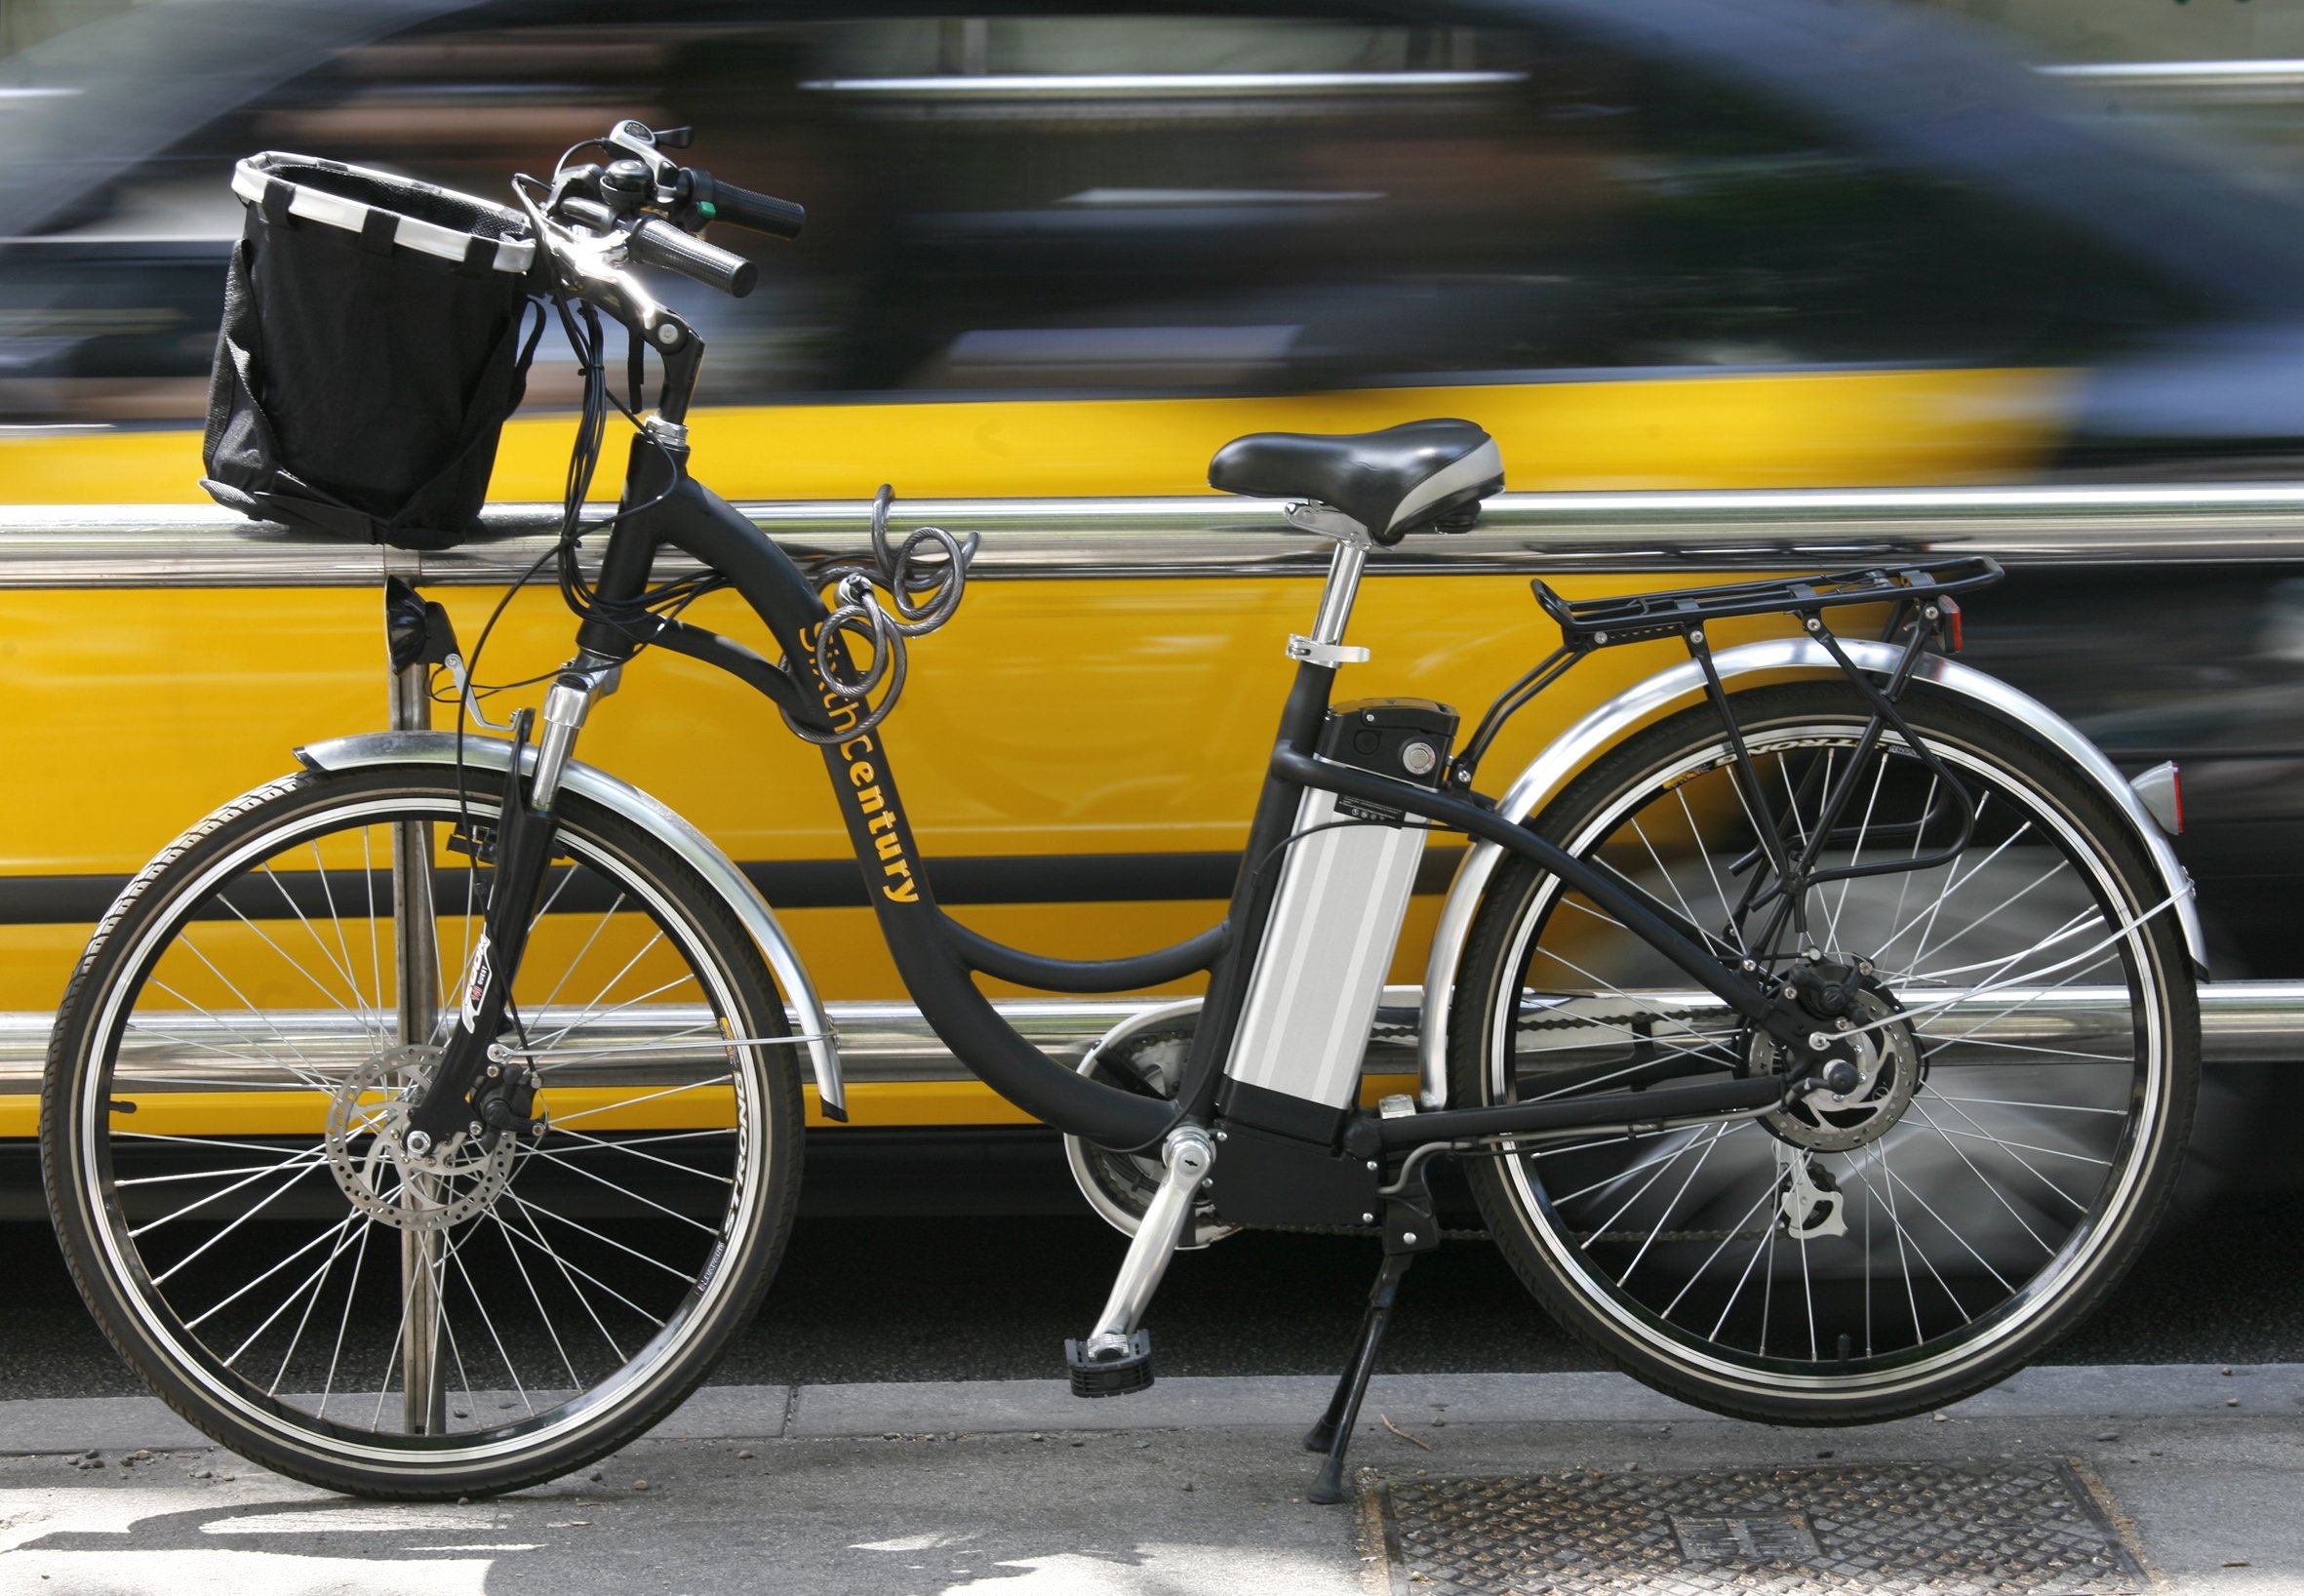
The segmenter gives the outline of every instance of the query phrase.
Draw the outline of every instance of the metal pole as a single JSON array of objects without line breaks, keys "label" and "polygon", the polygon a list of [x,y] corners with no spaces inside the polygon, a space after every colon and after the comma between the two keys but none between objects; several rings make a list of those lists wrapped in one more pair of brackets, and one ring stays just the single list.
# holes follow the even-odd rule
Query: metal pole
[{"label": "metal pole", "polygon": [[[419,820],[395,823],[392,879],[398,1035],[403,1048],[426,1047],[434,1042],[439,1012],[440,975],[435,930],[431,824]],[[437,1359],[439,1333],[438,1268],[442,1237],[436,1231],[413,1225],[402,1232],[404,1421],[409,1434],[438,1434],[445,1429],[445,1382]],[[430,729],[429,665],[419,662],[392,672],[389,702],[391,731],[417,731]],[[432,1177],[410,1173],[403,1187],[403,1201],[410,1207],[430,1207],[437,1201]],[[412,1061],[405,1083],[413,1086],[417,1069]]]}]

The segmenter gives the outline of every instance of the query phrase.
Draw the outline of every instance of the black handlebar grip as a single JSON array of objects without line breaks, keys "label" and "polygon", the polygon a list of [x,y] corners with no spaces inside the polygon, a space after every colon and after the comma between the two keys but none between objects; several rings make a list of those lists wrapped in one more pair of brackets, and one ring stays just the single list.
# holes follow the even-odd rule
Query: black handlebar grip
[{"label": "black handlebar grip", "polygon": [[645,217],[628,233],[628,254],[634,261],[674,271],[739,299],[749,294],[756,285],[758,272],[755,262],[691,236],[671,224]]},{"label": "black handlebar grip", "polygon": [[796,203],[751,191],[713,178],[708,172],[693,172],[694,199],[709,209],[710,218],[787,239],[798,237],[806,221],[806,208]]}]

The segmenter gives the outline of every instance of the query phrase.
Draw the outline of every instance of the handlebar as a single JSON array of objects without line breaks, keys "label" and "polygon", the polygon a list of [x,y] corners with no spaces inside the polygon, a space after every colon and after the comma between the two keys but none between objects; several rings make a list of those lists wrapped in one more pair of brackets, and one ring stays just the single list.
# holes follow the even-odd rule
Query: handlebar
[{"label": "handlebar", "polygon": [[717,180],[708,173],[679,166],[661,152],[688,146],[691,129],[654,130],[628,119],[588,143],[610,154],[609,161],[560,165],[548,186],[522,177],[512,187],[528,214],[555,295],[592,306],[621,324],[662,359],[665,378],[652,426],[680,427],[692,400],[703,345],[695,329],[652,295],[630,268],[644,265],[669,270],[739,299],[756,287],[760,270],[753,261],[695,236],[718,219],[788,238],[798,234],[806,217],[801,206]]},{"label": "handlebar", "polygon": [[737,299],[747,296],[757,284],[758,268],[753,261],[694,237],[663,220],[643,216],[628,232],[628,257],[638,263],[670,269]]},{"label": "handlebar", "polygon": [[739,187],[699,169],[689,169],[685,175],[690,182],[692,200],[709,220],[721,220],[786,239],[797,238],[807,219],[804,206]]},{"label": "handlebar", "polygon": [[608,251],[603,265],[620,259],[670,270],[740,299],[757,285],[758,269],[750,260],[695,237],[713,220],[725,221],[787,239],[798,236],[807,219],[802,206],[717,180],[709,172],[678,166],[661,151],[688,146],[692,130],[674,129],[657,134],[639,122],[626,119],[595,142],[616,159],[564,167],[554,174],[546,210],[552,220],[583,229],[591,236],[591,247]]}]

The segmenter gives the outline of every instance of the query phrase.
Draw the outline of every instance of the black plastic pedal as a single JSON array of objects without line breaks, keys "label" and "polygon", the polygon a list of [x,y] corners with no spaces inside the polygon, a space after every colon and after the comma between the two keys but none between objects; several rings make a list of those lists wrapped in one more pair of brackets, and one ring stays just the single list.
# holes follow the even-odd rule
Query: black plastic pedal
[{"label": "black plastic pedal", "polygon": [[1091,1359],[1084,1353],[1080,1340],[1067,1337],[1064,1348],[1073,1396],[1084,1398],[1099,1398],[1132,1394],[1149,1388],[1154,1382],[1149,1330],[1138,1330],[1132,1338],[1130,1351],[1125,1356]]}]

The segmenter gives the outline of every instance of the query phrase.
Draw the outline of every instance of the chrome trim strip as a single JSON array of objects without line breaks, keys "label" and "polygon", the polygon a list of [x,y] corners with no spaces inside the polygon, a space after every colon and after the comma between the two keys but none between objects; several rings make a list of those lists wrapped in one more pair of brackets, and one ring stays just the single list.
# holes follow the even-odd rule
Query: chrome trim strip
[{"label": "chrome trim strip", "polygon": [[2201,88],[2288,89],[2304,86],[2304,60],[2284,59],[2046,64],[2033,67],[2036,74],[2083,83],[2172,89]]},{"label": "chrome trim strip", "polygon": [[[759,946],[797,1017],[822,1101],[836,1117],[846,1112],[837,1035],[805,969],[770,907],[735,864],[696,827],[662,803],[620,778],[582,762],[571,761],[564,767],[560,786],[625,817],[695,868],[723,898]],[[390,732],[338,738],[298,748],[298,757],[315,770],[336,771],[404,762],[453,766],[458,760],[458,738],[447,732]],[[510,765],[510,743],[496,738],[467,736],[461,739],[461,757],[467,764],[502,772]],[[536,754],[533,745],[523,750],[523,774],[533,770]]]},{"label": "chrome trim strip", "polygon": [[1191,98],[1363,92],[1408,92],[1503,86],[1525,82],[1528,74],[1516,71],[1407,70],[1387,72],[1261,72],[1023,74],[958,73],[929,76],[878,77],[805,80],[798,86],[807,91],[887,99],[943,100]]},{"label": "chrome trim strip", "polygon": [[[2190,956],[2204,975],[2207,966],[2205,937],[2189,876],[2134,788],[2083,733],[2038,700],[1998,679],[1942,657],[1928,656],[1914,674],[1974,701],[2041,736],[2075,762],[2127,818],[2172,896]],[[1525,769],[1500,799],[1499,814],[1516,822],[1535,813],[1600,753],[1661,715],[1702,696],[1705,682],[1694,661],[1659,672],[1582,717]],[[1430,944],[1424,981],[1426,1021],[1419,1037],[1420,1103],[1429,1109],[1448,1105],[1447,1038],[1450,1003],[1462,949],[1482,893],[1503,852],[1496,844],[1480,842],[1468,849],[1449,891]],[[1715,655],[1714,665],[1724,681],[1759,672],[1803,671],[1838,673],[1828,654],[1810,638],[1794,638],[1742,645]],[[1858,666],[1883,675],[1894,671],[1902,650],[1877,641],[1842,640],[1841,646]]]},{"label": "chrome trim strip", "polygon": [[[1415,535],[1370,555],[1370,575],[1623,573],[1769,569],[1955,555],[1987,555],[2013,565],[2304,563],[2304,485],[2244,485],[1508,494],[1488,500],[1480,527],[1463,535]],[[483,536],[454,550],[420,553],[301,539],[214,506],[0,505],[0,588],[373,586],[389,574],[435,585],[501,585],[547,548],[559,510],[540,504],[497,504],[485,513]],[[986,534],[971,574],[983,579],[1319,577],[1328,560],[1330,541],[1289,526],[1280,502],[1210,495],[1172,498],[898,499],[895,522],[954,525]],[[817,500],[747,504],[744,511],[796,554],[856,557],[867,547],[868,502]],[[677,575],[683,563],[665,556],[658,572]]]},{"label": "chrome trim strip", "polygon": [[[2304,1055],[2304,981],[2258,980],[2216,983],[2201,988],[2205,1058],[2215,1063],[2292,1062]],[[845,1075],[859,1083],[970,1080],[916,1010],[899,1002],[834,1002],[825,1007],[840,1035]],[[1059,999],[995,1000],[1000,1016],[1052,1055],[1075,1063],[1115,1027],[1138,1028],[1190,1011],[1195,1003],[1161,999]],[[0,1012],[0,1098],[37,1095],[53,1015],[45,1012]],[[1363,1066],[1367,1074],[1397,1075],[1410,1069],[1420,993],[1414,986],[1386,987],[1383,1017]],[[2088,1007],[2088,993],[2076,990],[2047,1018],[2060,1022]],[[1707,993],[1688,993],[1690,1008],[1718,1002]]]}]

